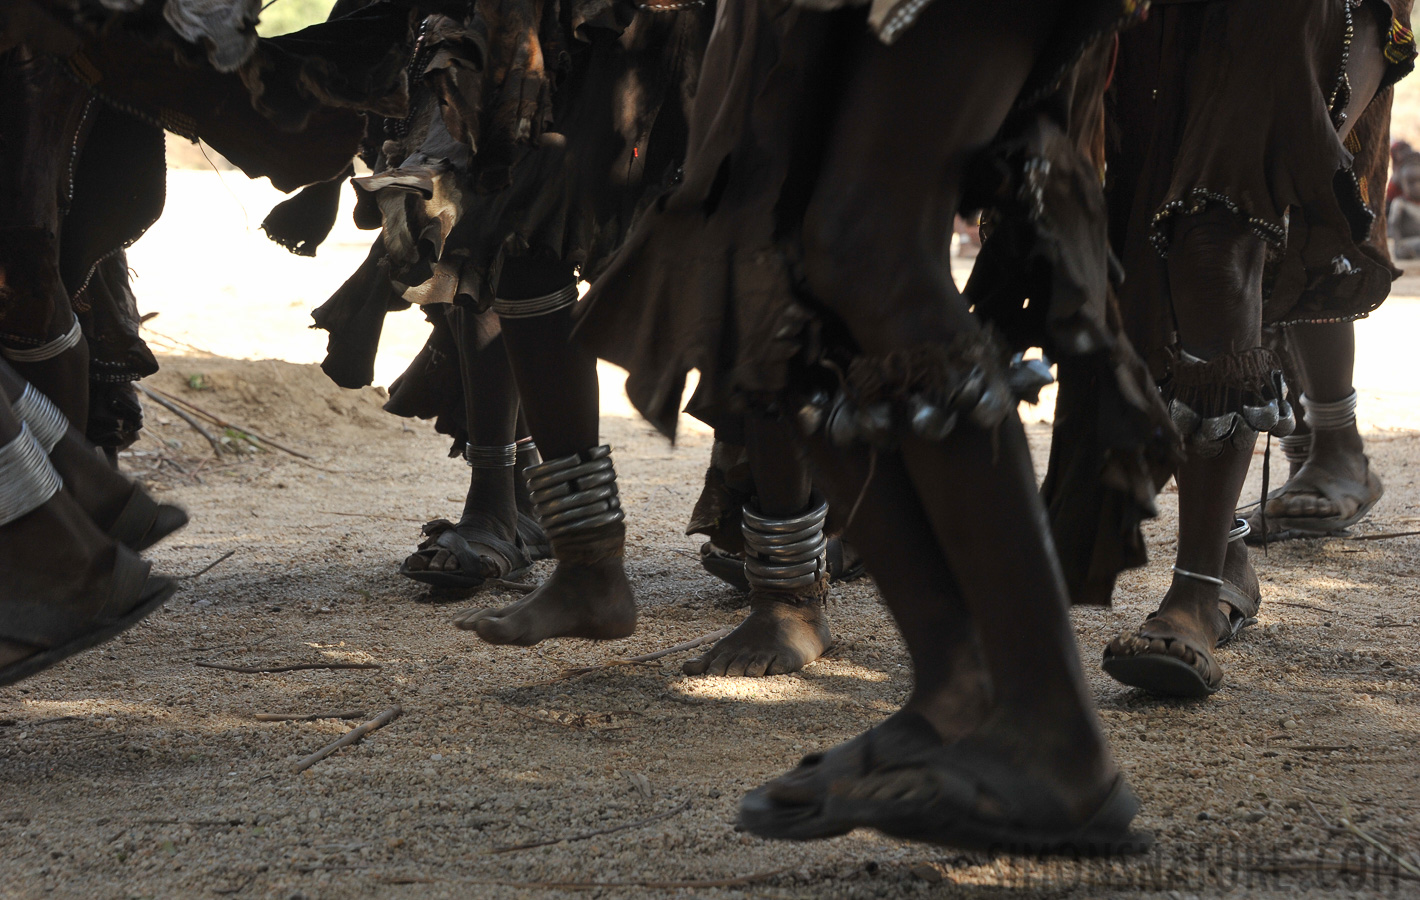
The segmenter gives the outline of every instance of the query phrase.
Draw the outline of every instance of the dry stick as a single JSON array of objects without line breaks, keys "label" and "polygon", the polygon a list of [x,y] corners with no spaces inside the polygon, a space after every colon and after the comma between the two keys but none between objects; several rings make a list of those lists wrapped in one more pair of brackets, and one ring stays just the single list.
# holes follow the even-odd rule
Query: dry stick
[{"label": "dry stick", "polygon": [[531,593],[537,589],[539,585],[513,581],[503,578],[492,578],[488,583],[495,587],[512,592],[519,593]]},{"label": "dry stick", "polygon": [[343,663],[339,662],[299,664],[272,667],[238,666],[200,661],[194,661],[195,666],[245,674],[265,674],[307,670],[381,669],[382,665],[371,663]]},{"label": "dry stick", "polygon": [[303,759],[294,766],[293,771],[299,773],[344,747],[358,742],[366,735],[388,724],[403,713],[402,707],[396,705],[386,710],[376,717],[353,729],[340,738]]},{"label": "dry stick", "polygon": [[677,807],[657,815],[611,827],[573,835],[522,844],[498,847],[491,850],[490,854],[500,854],[584,840],[644,826],[669,818],[689,809],[692,803],[688,800]]},{"label": "dry stick", "polygon": [[626,659],[615,659],[593,666],[567,669],[558,677],[544,681],[528,684],[523,687],[531,687],[554,683],[592,673],[602,671],[621,666],[638,665],[657,660],[672,654],[692,649],[724,637],[733,631],[733,627],[727,627],[691,640],[651,653]]},{"label": "dry stick", "polygon": [[347,711],[349,712],[302,714],[258,713],[252,716],[256,721],[267,722],[283,722],[290,721],[295,722],[316,721],[326,719],[334,719],[345,720],[362,718],[367,714],[363,711]]},{"label": "dry stick", "polygon": [[1369,844],[1394,861],[1404,870],[1417,878],[1420,878],[1420,869],[1369,833],[1350,822],[1350,806],[1348,801],[1343,801],[1343,817],[1338,820],[1338,824],[1347,831]]},{"label": "dry stick", "polygon": [[194,579],[207,573],[223,562],[235,555],[236,550],[231,550],[199,571],[188,575],[178,577],[178,580],[183,580]]},{"label": "dry stick", "polygon": [[1304,609],[1324,612],[1325,613],[1334,614],[1335,611],[1321,607],[1307,604],[1277,601],[1273,601],[1271,605]]},{"label": "dry stick", "polygon": [[140,385],[146,392],[159,394],[173,402],[185,406],[193,412],[206,418],[218,426],[235,430],[252,437],[275,448],[298,458],[306,460],[313,460],[311,456],[284,446],[244,426],[238,425],[224,419],[183,398],[167,393],[156,388],[150,388]]},{"label": "dry stick", "polygon": [[205,428],[194,417],[171,402],[157,395],[153,390],[139,382],[135,382],[135,386],[146,396],[154,402],[168,410],[180,418],[209,442],[215,454],[219,456],[223,453],[223,447],[216,437]]},{"label": "dry stick", "polygon": [[332,511],[334,515],[350,517],[358,517],[410,523],[420,523],[420,520],[416,519],[375,514],[371,514],[350,512]]},{"label": "dry stick", "polygon": [[1358,536],[1349,538],[1352,541],[1368,541],[1381,540],[1420,535],[1420,531],[1407,531],[1403,532],[1383,533],[1382,534]]},{"label": "dry stick", "polygon": [[563,882],[552,881],[530,882],[487,880],[465,882],[466,884],[496,886],[517,887],[535,889],[592,890],[610,887],[623,887],[665,890],[734,887],[746,886],[771,879],[792,870],[795,866],[787,866],[776,870],[731,878],[676,881],[653,881],[647,880],[592,882],[567,881]]}]

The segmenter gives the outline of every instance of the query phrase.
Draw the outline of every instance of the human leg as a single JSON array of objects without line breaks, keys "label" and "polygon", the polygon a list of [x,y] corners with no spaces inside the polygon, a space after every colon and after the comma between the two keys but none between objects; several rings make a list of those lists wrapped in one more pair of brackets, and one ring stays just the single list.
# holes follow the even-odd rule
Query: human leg
[{"label": "human leg", "polygon": [[473,630],[490,643],[530,645],[555,636],[606,639],[628,636],[635,628],[635,604],[623,567],[625,531],[609,448],[598,445],[599,400],[595,358],[572,339],[571,305],[575,300],[575,277],[569,265],[508,260],[501,276],[495,309],[500,316],[505,344],[523,403],[523,410],[544,462],[526,471],[532,499],[559,566],[535,592],[504,608],[466,611],[454,620],[461,629]]}]

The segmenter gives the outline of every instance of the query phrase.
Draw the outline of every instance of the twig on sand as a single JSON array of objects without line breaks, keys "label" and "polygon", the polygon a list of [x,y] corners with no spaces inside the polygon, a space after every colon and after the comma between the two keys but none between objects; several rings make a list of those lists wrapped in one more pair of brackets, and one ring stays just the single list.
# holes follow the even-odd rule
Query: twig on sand
[{"label": "twig on sand", "polygon": [[376,717],[351,730],[341,737],[301,760],[293,768],[294,773],[300,773],[342,748],[358,742],[366,735],[390,723],[404,711],[397,705],[387,709]]},{"label": "twig on sand", "polygon": [[1332,614],[1336,611],[1313,605],[1279,601],[1273,601],[1270,605],[1281,606],[1317,611]]},{"label": "twig on sand", "polygon": [[215,435],[210,432],[195,418],[172,402],[157,394],[154,390],[139,382],[135,382],[135,386],[146,396],[154,402],[176,415],[198,433],[210,444],[215,455],[220,457],[224,451],[223,446]]},{"label": "twig on sand", "polygon": [[1306,802],[1323,826],[1329,831],[1334,828],[1331,824],[1312,801],[1310,797],[1304,797]]},{"label": "twig on sand", "polygon": [[194,661],[195,666],[245,674],[268,674],[307,670],[326,670],[362,669],[375,670],[382,668],[380,664],[370,663],[349,663],[337,662],[298,664],[271,667],[249,666],[235,666],[224,664],[201,661]]},{"label": "twig on sand", "polygon": [[385,515],[353,512],[332,511],[333,515],[349,517],[357,517],[411,523],[421,523],[421,520],[404,517],[398,517]]},{"label": "twig on sand", "polygon": [[1367,843],[1391,859],[1406,872],[1416,879],[1420,879],[1420,868],[1383,843],[1366,831],[1360,828],[1350,820],[1351,810],[1349,803],[1343,799],[1343,816],[1338,820],[1338,824],[1345,830]]},{"label": "twig on sand", "polygon": [[302,714],[262,713],[253,714],[253,718],[257,721],[266,722],[296,722],[317,721],[325,719],[333,719],[346,720],[363,718],[367,713],[361,711],[348,711],[346,712]]},{"label": "twig on sand", "polygon": [[653,816],[611,827],[582,833],[522,844],[496,847],[491,850],[490,854],[500,854],[584,840],[644,826],[669,818],[689,809],[692,803],[688,800],[674,808]]},{"label": "twig on sand", "polygon": [[489,579],[489,584],[495,587],[508,591],[516,593],[530,593],[536,590],[540,585],[514,581],[503,578]]},{"label": "twig on sand", "polygon": [[621,666],[645,664],[679,652],[683,652],[723,638],[732,631],[733,627],[726,627],[694,639],[651,653],[624,659],[613,659],[594,666],[572,668],[564,670],[559,676],[544,681],[523,685],[527,687],[546,685]]},{"label": "twig on sand", "polygon": [[1420,535],[1420,531],[1413,530],[1411,531],[1395,532],[1370,535],[1354,536],[1348,539],[1352,541],[1369,541],[1382,540]]},{"label": "twig on sand", "polygon": [[189,575],[179,576],[177,580],[185,580],[194,579],[207,573],[223,562],[235,555],[236,550],[231,550],[226,553],[202,569]]},{"label": "twig on sand", "polygon": [[222,428],[232,429],[297,458],[310,461],[312,457],[278,443],[260,434],[245,426],[233,423],[185,399],[156,388],[152,388],[139,384],[140,389],[156,400],[160,396],[175,404],[180,404],[194,413],[203,417]]},{"label": "twig on sand", "polygon": [[549,890],[597,890],[607,888],[638,888],[654,890],[701,889],[747,886],[769,880],[792,870],[795,866],[787,866],[775,870],[732,878],[673,881],[634,880],[626,881],[517,881],[493,880],[463,882],[467,884]]}]

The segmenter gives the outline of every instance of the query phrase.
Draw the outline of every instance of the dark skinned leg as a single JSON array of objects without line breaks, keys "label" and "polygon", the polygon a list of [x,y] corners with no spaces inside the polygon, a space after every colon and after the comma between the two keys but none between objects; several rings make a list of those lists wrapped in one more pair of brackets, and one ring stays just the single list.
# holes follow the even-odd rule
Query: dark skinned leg
[{"label": "dark skinned leg", "polygon": [[[682,668],[689,675],[705,674],[755,677],[793,673],[821,656],[832,642],[824,600],[806,595],[791,600],[770,593],[751,591],[751,614],[732,632],[699,657],[687,661]],[[777,420],[750,415],[745,423],[749,459],[756,487],[755,508],[766,517],[785,519],[808,512],[814,487],[798,455],[791,426]]]},{"label": "dark skinned leg", "polygon": [[969,733],[984,719],[991,704],[991,687],[971,616],[900,453],[880,451],[875,462],[866,447],[837,448],[819,436],[806,442],[815,482],[833,501],[858,506],[844,533],[865,558],[882,563],[872,571],[874,582],[898,624],[914,665],[914,688],[904,708],[925,715],[948,742]]},{"label": "dark skinned leg", "polygon": [[[1348,427],[1315,431],[1306,465],[1311,470],[1303,481],[1347,484],[1346,498],[1341,505],[1305,485],[1287,486],[1267,508],[1268,515],[1288,518],[1348,516],[1380,490],[1379,484],[1368,485],[1369,465],[1358,428],[1353,423]],[[1302,371],[1302,387],[1311,399],[1324,403],[1340,401],[1352,394],[1355,353],[1354,322],[1293,325],[1287,329],[1286,340]],[[1346,138],[1376,93],[1388,65],[1380,49],[1384,42],[1374,15],[1360,14],[1355,16],[1356,31],[1348,61],[1348,78],[1353,93],[1339,137]],[[1301,415],[1302,406],[1297,402],[1298,435],[1312,431]],[[1301,464],[1294,464],[1289,474],[1289,482],[1300,474]]]},{"label": "dark skinned leg", "polygon": [[[1168,271],[1182,350],[1205,360],[1261,345],[1261,280],[1265,246],[1235,215],[1221,208],[1181,219],[1170,249]],[[1229,445],[1212,458],[1192,453],[1176,473],[1179,495],[1178,568],[1205,576],[1222,577],[1228,545],[1227,536],[1235,521],[1234,511],[1252,458],[1252,444],[1242,448]],[[1219,610],[1219,587],[1176,573],[1154,620],[1148,627],[1151,634],[1177,635],[1198,652],[1210,653],[1226,626],[1227,618]],[[1151,653],[1184,652],[1161,637],[1151,637]]]},{"label": "dark skinned leg", "polygon": [[[1378,478],[1368,484],[1369,464],[1357,425],[1354,421],[1342,428],[1311,428],[1312,444],[1306,463],[1288,479],[1299,479],[1303,483],[1288,486],[1281,495],[1268,503],[1268,515],[1273,517],[1306,518],[1346,517],[1355,513],[1364,503],[1373,502],[1380,490]],[[1288,338],[1295,349],[1303,371],[1303,387],[1310,400],[1327,403],[1343,400],[1352,395],[1355,348],[1354,323],[1340,323],[1296,325],[1288,328]],[[1313,484],[1328,483],[1340,486],[1344,495],[1339,503],[1319,492]]]},{"label": "dark skinned leg", "polygon": [[[554,460],[586,451],[599,443],[599,399],[595,357],[571,339],[571,309],[526,319],[502,319],[504,341],[523,403],[523,411],[543,459]],[[476,631],[486,642],[528,646],[553,637],[615,639],[633,633],[637,614],[620,547],[599,559],[560,560],[557,569],[535,592],[508,607],[468,612],[455,619],[459,627]],[[508,300],[545,296],[575,281],[571,266],[509,260],[500,278],[499,296]]]},{"label": "dark skinned leg", "polygon": [[[502,340],[498,316],[492,312],[479,313],[461,308],[448,313],[458,346],[469,444],[475,447],[502,447],[514,442],[519,398]],[[469,485],[457,532],[488,562],[482,575],[499,576],[504,564],[518,570],[527,564],[521,559],[507,559],[501,564],[491,559],[504,555],[493,547],[478,544],[480,536],[514,544],[517,530],[517,510],[514,491],[514,466],[479,466],[469,466]],[[444,548],[430,548],[411,555],[405,562],[407,569],[455,572],[460,569],[459,557]]]},{"label": "dark skinned leg", "polygon": [[81,337],[77,345],[48,360],[37,362],[11,362],[15,372],[51,399],[65,414],[69,421],[82,431],[87,426],[89,405],[89,354],[87,341]]},{"label": "dark skinned leg", "polygon": [[[3,599],[60,608],[73,607],[77,621],[83,619],[88,609],[101,604],[112,590],[112,574],[119,547],[104,535],[66,489],[61,488],[47,503],[0,528],[0,583],[4,584]],[[38,652],[36,647],[0,637],[0,669]],[[21,434],[21,425],[8,402],[0,404],[0,446],[8,445]],[[14,373],[0,362],[0,375],[7,384],[14,380]],[[0,603],[0,634],[4,634],[6,609]],[[103,466],[101,459],[90,449],[95,464]]]},{"label": "dark skinned leg", "polygon": [[[100,529],[105,530],[117,519],[133,491],[133,483],[123,476],[94,451],[70,418],[70,428],[51,451],[50,458],[63,479],[70,495]],[[26,381],[11,367],[0,365],[0,393],[7,407],[19,399],[26,387]]]},{"label": "dark skinned leg", "polygon": [[[866,355],[950,341],[978,328],[952,282],[942,250],[952,229],[959,176],[966,156],[988,143],[1015,99],[1052,15],[1039,4],[1010,2],[986,7],[935,3],[893,48],[865,45],[844,104],[805,224],[805,267],[811,292],[841,317]],[[979,638],[993,693],[992,712],[973,736],[1007,754],[1020,771],[1049,786],[1072,811],[1087,816],[1113,786],[1116,772],[1088,697],[1067,612],[1067,600],[1019,421],[1013,414],[992,435],[964,422],[940,444],[904,436],[901,442],[906,471]],[[917,637],[922,608],[883,585],[920,674],[941,665],[930,641]],[[958,707],[949,687],[924,688],[915,695],[924,715],[944,737],[960,733],[958,718],[933,712]],[[941,108],[903,106],[925,84],[967,84],[973,88],[954,97],[948,117]],[[921,557],[897,549],[895,542],[864,555],[871,573],[921,566]],[[850,506],[856,498],[829,495],[832,503]],[[977,77],[989,67],[993,79]]]}]

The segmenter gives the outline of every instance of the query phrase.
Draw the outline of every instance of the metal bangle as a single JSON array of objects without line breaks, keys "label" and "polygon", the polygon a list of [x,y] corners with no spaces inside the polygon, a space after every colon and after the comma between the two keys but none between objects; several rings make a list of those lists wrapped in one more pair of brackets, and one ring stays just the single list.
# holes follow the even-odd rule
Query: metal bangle
[{"label": "metal bangle", "polygon": [[1229,532],[1228,541],[1230,543],[1247,537],[1251,532],[1251,527],[1248,521],[1241,518],[1236,518],[1234,528]]},{"label": "metal bangle", "polygon": [[20,435],[0,449],[0,527],[9,524],[48,502],[62,488],[62,480],[48,458],[48,454],[32,434],[27,423],[22,423]]},{"label": "metal bangle", "polygon": [[76,346],[83,336],[80,324],[76,317],[68,332],[62,336],[42,345],[28,349],[18,349],[7,347],[0,347],[0,353],[13,362],[40,362],[49,360]]},{"label": "metal bangle", "polygon": [[516,466],[518,445],[514,443],[501,446],[488,446],[465,444],[464,459],[471,468],[477,468],[498,469]]},{"label": "metal bangle", "polygon": [[1223,587],[1224,581],[1220,578],[1206,575],[1189,571],[1181,568],[1175,564],[1172,569],[1176,574],[1218,587]]},{"label": "metal bangle", "polygon": [[1304,393],[1301,398],[1301,403],[1305,410],[1305,421],[1314,430],[1335,430],[1348,427],[1355,423],[1358,403],[1358,396],[1354,388],[1349,396],[1339,401],[1324,403],[1314,401]]},{"label": "metal bangle", "polygon": [[823,532],[827,511],[827,501],[820,500],[817,505],[802,515],[781,519],[765,517],[746,504],[742,507],[742,532],[745,542],[745,574],[752,587],[764,589],[791,591],[809,587],[817,583],[827,570],[827,540]]},{"label": "metal bangle", "polygon": [[12,410],[19,419],[30,427],[31,433],[48,454],[53,451],[54,447],[67,431],[69,423],[62,411],[46,396],[32,385],[27,383],[22,395],[12,404]]},{"label": "metal bangle", "polygon": [[624,520],[609,446],[603,445],[582,453],[543,462],[527,468],[525,472],[535,510],[540,524],[551,539],[616,523]]},{"label": "metal bangle", "polygon": [[1312,436],[1310,432],[1303,434],[1293,434],[1279,438],[1279,443],[1286,459],[1291,463],[1304,464],[1309,457],[1312,444]]},{"label": "metal bangle", "polygon": [[523,299],[513,299],[495,298],[492,303],[492,309],[502,318],[516,319],[536,317],[549,314],[574,305],[578,298],[577,284],[573,283],[552,293],[538,297]]}]

